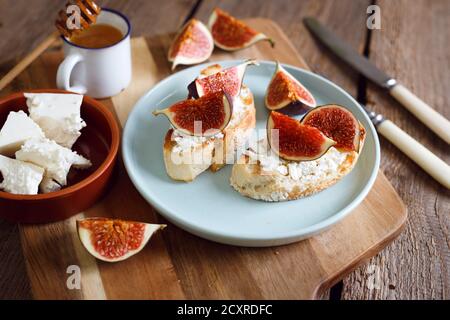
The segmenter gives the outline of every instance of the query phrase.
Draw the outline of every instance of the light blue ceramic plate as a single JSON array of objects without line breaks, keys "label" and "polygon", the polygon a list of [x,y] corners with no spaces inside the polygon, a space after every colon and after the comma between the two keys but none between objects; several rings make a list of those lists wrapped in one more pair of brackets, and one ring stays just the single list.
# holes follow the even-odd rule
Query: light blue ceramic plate
[{"label": "light blue ceramic plate", "polygon": [[[245,198],[228,185],[232,166],[228,166],[217,173],[206,172],[202,174],[192,183],[175,182],[167,176],[163,162],[162,143],[169,126],[167,119],[163,116],[155,117],[151,114],[152,110],[165,108],[175,102],[186,98],[188,85],[207,64],[183,70],[163,80],[140,99],[129,116],[124,132],[122,148],[125,165],[131,179],[143,197],[165,217],[176,225],[198,236],[221,243],[243,246],[270,246],[286,244],[304,239],[329,227],[343,218],[363,200],[373,185],[379,168],[380,150],[378,138],[372,123],[356,101],[342,89],[324,78],[310,72],[290,66],[285,66],[288,71],[308,88],[316,98],[318,104],[335,103],[345,106],[352,111],[366,129],[367,136],[364,148],[357,164],[353,171],[334,186],[316,195],[294,201],[274,203],[268,203]],[[250,66],[247,71],[244,82],[252,91],[255,97],[257,120],[257,128],[265,128],[268,112],[264,106],[264,94],[275,68],[273,62],[261,62],[260,66]],[[220,65],[227,67],[241,63],[241,61],[222,61]]]}]

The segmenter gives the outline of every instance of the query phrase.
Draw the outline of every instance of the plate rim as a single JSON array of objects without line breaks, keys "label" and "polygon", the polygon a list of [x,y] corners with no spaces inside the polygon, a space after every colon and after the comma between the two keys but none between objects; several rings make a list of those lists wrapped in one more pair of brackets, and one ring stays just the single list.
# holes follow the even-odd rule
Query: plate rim
[{"label": "plate rim", "polygon": [[[219,233],[215,232],[181,219],[174,215],[158,201],[153,199],[142,186],[138,183],[131,164],[131,149],[126,141],[130,131],[129,119],[135,111],[136,106],[140,105],[152,92],[157,90],[171,80],[180,73],[187,72],[193,68],[203,68],[211,64],[238,64],[246,59],[232,59],[228,60],[212,61],[186,68],[168,76],[160,81],[145,93],[141,97],[134,105],[128,116],[122,137],[122,156],[125,168],[131,181],[142,197],[164,217],[182,229],[200,237],[217,242],[227,244],[240,246],[263,247],[293,243],[304,239],[323,231],[332,226],[344,218],[362,202],[372,188],[378,175],[380,164],[380,147],[378,135],[374,126],[370,119],[356,99],[335,83],[320,75],[308,70],[288,64],[282,63],[282,66],[288,69],[295,69],[310,76],[315,77],[331,86],[352,101],[361,112],[369,126],[366,130],[370,132],[374,140],[375,150],[375,165],[366,184],[360,191],[356,197],[352,200],[343,208],[324,220],[307,227],[263,237],[261,236],[237,236],[224,233]],[[260,64],[275,65],[275,61],[265,60],[258,60]]]}]

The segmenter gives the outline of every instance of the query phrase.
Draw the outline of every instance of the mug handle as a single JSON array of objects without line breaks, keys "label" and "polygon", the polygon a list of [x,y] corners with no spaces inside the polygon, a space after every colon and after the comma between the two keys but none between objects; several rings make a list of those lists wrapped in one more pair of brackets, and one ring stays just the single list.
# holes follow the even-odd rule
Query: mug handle
[{"label": "mug handle", "polygon": [[57,87],[65,90],[75,92],[81,94],[85,94],[88,90],[83,86],[70,86],[70,77],[72,72],[75,65],[82,61],[83,61],[83,57],[79,54],[71,54],[73,55],[68,55],[60,65],[57,72]]}]

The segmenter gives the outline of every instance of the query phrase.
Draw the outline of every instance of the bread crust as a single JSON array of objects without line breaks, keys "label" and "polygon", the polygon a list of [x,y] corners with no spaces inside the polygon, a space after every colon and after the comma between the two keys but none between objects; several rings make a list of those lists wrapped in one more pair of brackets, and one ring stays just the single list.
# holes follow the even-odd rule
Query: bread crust
[{"label": "bread crust", "polygon": [[[357,151],[347,152],[346,159],[340,164],[334,175],[327,176],[322,179],[307,185],[301,185],[301,182],[293,179],[288,175],[284,175],[278,172],[264,172],[259,162],[251,164],[248,155],[243,155],[238,163],[233,166],[230,180],[230,184],[233,188],[244,196],[254,199],[272,202],[294,200],[312,195],[322,191],[335,184],[345,176],[352,171],[357,162],[359,155]],[[365,132],[362,126],[361,127],[363,133],[360,138],[360,146],[359,151],[362,150],[365,138]]]},{"label": "bread crust", "polygon": [[[242,117],[241,121],[227,127],[223,132],[223,138],[208,139],[200,145],[196,146],[189,152],[182,153],[176,152],[175,148],[177,144],[172,138],[175,129],[169,129],[165,136],[163,147],[164,162],[167,173],[171,178],[178,181],[191,182],[200,174],[208,169],[214,172],[219,170],[232,161],[236,156],[236,151],[240,146],[240,142],[244,143],[250,136],[256,124],[256,110],[254,104],[254,99],[252,93],[248,89],[249,95],[245,98],[247,107]],[[193,159],[202,159],[201,163],[194,163]]]},{"label": "bread crust", "polygon": [[[202,172],[208,169],[212,161],[213,155],[214,143],[211,141],[204,142],[201,146],[197,147],[191,152],[182,154],[175,152],[173,152],[176,145],[172,138],[174,131],[173,129],[169,129],[165,136],[163,147],[163,155],[166,171],[170,178],[177,181],[191,182]],[[195,162],[194,159],[201,159],[202,161]]]}]

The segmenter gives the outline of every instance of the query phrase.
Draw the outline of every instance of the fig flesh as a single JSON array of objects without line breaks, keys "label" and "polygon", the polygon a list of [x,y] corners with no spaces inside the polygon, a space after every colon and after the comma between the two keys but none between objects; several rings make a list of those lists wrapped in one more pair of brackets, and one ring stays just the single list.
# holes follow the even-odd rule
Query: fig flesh
[{"label": "fig flesh", "polygon": [[227,51],[233,51],[245,48],[250,46],[257,42],[262,40],[269,41],[272,47],[274,46],[274,41],[264,34],[256,31],[240,20],[233,17],[221,9],[216,8],[210,16],[208,25],[213,37],[215,45],[220,48]]},{"label": "fig flesh", "polygon": [[336,141],[336,145],[334,147],[342,151],[355,151],[359,152],[360,137],[361,133],[359,121],[355,117],[350,111],[343,107],[338,105],[325,105],[316,108],[308,112],[303,118],[301,122],[306,125],[312,126],[320,130],[328,137]]},{"label": "fig flesh", "polygon": [[168,59],[172,64],[172,71],[176,68],[177,65],[190,65],[200,63],[206,61],[211,55],[214,48],[214,44],[212,36],[208,28],[203,23],[196,19],[191,19],[183,26],[181,30],[176,36],[168,52]]},{"label": "fig flesh", "polygon": [[301,123],[295,119],[275,111],[272,111],[268,119],[267,127],[268,141],[272,151],[281,158],[290,161],[311,161],[319,158],[327,152],[329,148],[333,146],[335,142],[327,137],[318,129]]},{"label": "fig flesh", "polygon": [[188,87],[189,92],[189,96],[196,99],[210,93],[220,91],[224,91],[233,99],[240,94],[244,76],[248,65],[256,65],[258,61],[250,59],[244,62],[244,63],[222,70],[218,68],[218,65],[213,65],[212,68],[208,68],[206,72],[211,73],[206,76],[202,76],[193,81]]},{"label": "fig flesh", "polygon": [[80,240],[87,251],[97,259],[108,262],[117,262],[127,259],[141,251],[156,231],[164,229],[167,225],[160,225],[114,219],[100,218],[88,218],[77,221],[77,229]]},{"label": "fig flesh", "polygon": [[189,99],[178,102],[168,108],[161,110],[157,110],[152,113],[155,115],[164,114],[175,128],[181,132],[189,135],[206,137],[216,135],[226,128],[231,119],[232,113],[232,100],[227,94],[222,91],[213,92],[203,96],[198,99]]},{"label": "fig flesh", "polygon": [[316,102],[312,94],[295,78],[285,70],[279,62],[277,62],[276,68],[268,87],[265,98],[266,107],[270,110],[280,110],[280,112],[291,114],[301,114],[316,106]]}]

